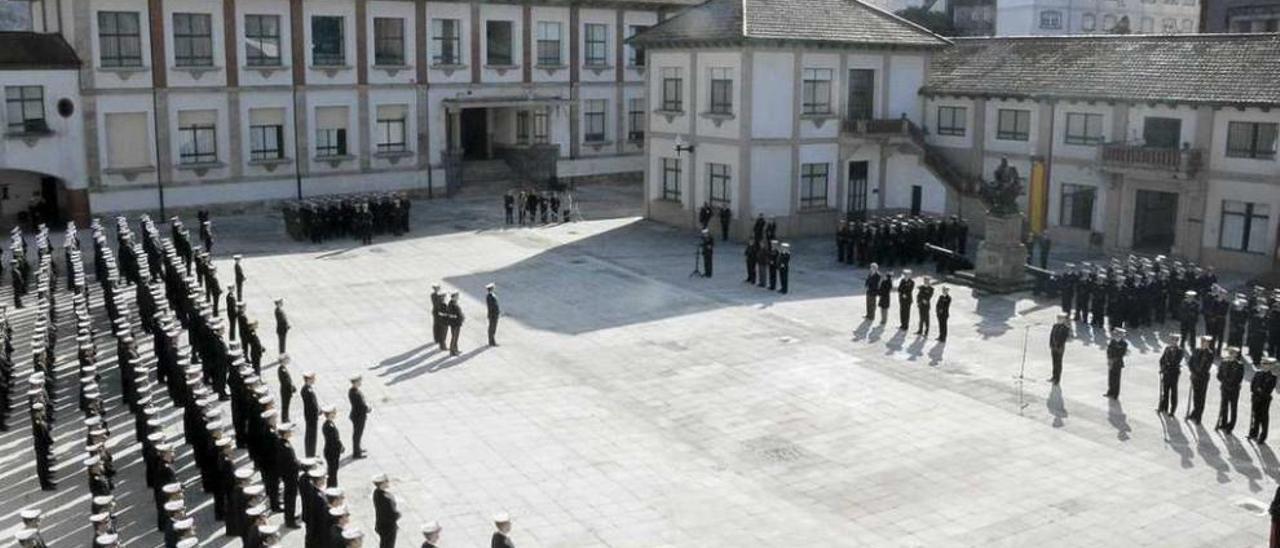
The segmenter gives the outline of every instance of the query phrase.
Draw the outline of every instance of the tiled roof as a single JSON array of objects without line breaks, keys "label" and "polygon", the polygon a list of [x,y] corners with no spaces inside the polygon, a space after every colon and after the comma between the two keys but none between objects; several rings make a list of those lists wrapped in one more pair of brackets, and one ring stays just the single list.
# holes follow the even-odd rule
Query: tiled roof
[{"label": "tiled roof", "polygon": [[1280,34],[1187,34],[1183,35],[1150,35],[994,38],[956,39],[956,46],[934,54],[923,93],[985,96],[1192,103],[1197,104],[1280,105]]},{"label": "tiled roof", "polygon": [[633,38],[635,44],[649,47],[715,41],[775,40],[848,44],[920,47],[935,47],[949,44],[947,40],[909,21],[858,0],[711,0],[684,10]]},{"label": "tiled roof", "polygon": [[27,32],[0,32],[0,70],[65,69],[78,69],[81,63],[71,46],[58,34],[47,34]]}]

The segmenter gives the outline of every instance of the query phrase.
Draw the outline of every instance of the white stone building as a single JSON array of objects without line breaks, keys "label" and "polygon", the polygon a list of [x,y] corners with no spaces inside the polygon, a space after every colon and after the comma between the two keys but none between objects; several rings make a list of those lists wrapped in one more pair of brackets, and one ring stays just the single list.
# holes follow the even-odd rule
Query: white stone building
[{"label": "white stone building", "polygon": [[713,0],[678,14],[631,40],[649,53],[646,94],[650,99],[645,192],[647,215],[661,221],[688,226],[696,224],[696,211],[704,202],[732,209],[737,233],[743,235],[758,214],[776,218],[782,235],[830,233],[840,217],[889,210],[943,213],[947,210],[948,189],[927,160],[919,128],[924,110],[920,91],[932,55],[950,42],[896,16],[856,0]]},{"label": "white stone building", "polygon": [[1201,3],[1209,0],[1000,0],[996,5],[996,23],[995,34],[999,36],[1045,36],[1111,33],[1127,19],[1129,31],[1136,34],[1150,34],[1197,33],[1200,29]]}]

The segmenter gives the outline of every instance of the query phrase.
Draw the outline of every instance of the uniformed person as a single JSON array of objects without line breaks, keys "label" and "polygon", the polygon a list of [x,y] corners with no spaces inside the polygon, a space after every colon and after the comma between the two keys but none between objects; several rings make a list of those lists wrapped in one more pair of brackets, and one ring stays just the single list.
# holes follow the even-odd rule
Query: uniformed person
[{"label": "uniformed person", "polygon": [[778,254],[778,261],[779,281],[780,285],[779,292],[782,294],[787,294],[789,290],[789,275],[791,256],[790,244],[785,242],[780,244],[781,249]]},{"label": "uniformed person", "polygon": [[713,263],[714,239],[710,234],[708,230],[704,227],[700,232],[699,252],[702,263],[703,277],[710,278],[713,274]]},{"label": "uniformed person", "polygon": [[929,336],[931,315],[930,312],[934,290],[930,280],[927,277],[922,280],[921,286],[918,290],[916,296],[916,302],[919,319],[916,335],[925,337]]},{"label": "uniformed person", "polygon": [[909,323],[915,283],[912,278],[912,270],[903,270],[900,280],[897,287],[900,325],[899,329],[905,331],[909,329]]},{"label": "uniformed person", "polygon": [[394,548],[398,529],[398,522],[400,515],[394,495],[390,491],[390,482],[386,474],[379,474],[374,476],[373,481],[375,489],[372,495],[375,512],[375,531],[379,534],[380,548]]},{"label": "uniformed person", "polygon": [[432,327],[433,339],[441,351],[447,351],[446,339],[447,329],[447,305],[446,296],[442,293],[440,284],[432,284],[432,292],[430,296],[432,305]]},{"label": "uniformed person", "polygon": [[282,353],[279,358],[276,372],[279,384],[281,407],[281,422],[287,423],[290,422],[290,409],[293,396],[297,390],[294,385],[292,377],[288,367],[291,361],[289,355]]},{"label": "uniformed person", "polygon": [[1108,364],[1108,389],[1104,396],[1113,399],[1118,399],[1121,383],[1121,374],[1125,365],[1124,361],[1128,350],[1128,343],[1124,338],[1125,330],[1121,328],[1112,328],[1111,337],[1106,349]]},{"label": "uniformed person", "polygon": [[510,540],[511,522],[511,518],[507,513],[504,512],[494,515],[493,519],[495,526],[495,531],[491,538],[491,548],[514,548],[514,543]]},{"label": "uniformed person", "polygon": [[1216,354],[1213,343],[1213,336],[1203,336],[1200,340],[1200,346],[1194,350],[1188,361],[1188,367],[1190,374],[1191,391],[1190,398],[1191,402],[1185,420],[1200,423],[1202,417],[1207,390],[1211,375],[1211,369]]},{"label": "uniformed person", "polygon": [[1050,346],[1052,365],[1052,370],[1051,377],[1047,380],[1055,385],[1060,382],[1062,368],[1063,356],[1065,352],[1065,346],[1071,335],[1071,329],[1069,323],[1069,317],[1066,313],[1058,315],[1057,321],[1051,329],[1049,345]]},{"label": "uniformed person", "polygon": [[301,390],[305,426],[304,447],[304,453],[306,457],[314,457],[316,453],[317,437],[317,430],[320,412],[320,408],[314,388],[315,375],[313,371],[303,372],[304,385]]},{"label": "uniformed person", "polygon": [[1238,399],[1244,372],[1244,361],[1240,354],[1240,349],[1235,347],[1227,347],[1227,358],[1222,360],[1219,365],[1217,377],[1220,383],[1220,407],[1218,421],[1214,428],[1230,435],[1236,423]]},{"label": "uniformed person", "polygon": [[234,277],[236,298],[237,302],[242,303],[244,302],[243,293],[243,288],[244,284],[247,279],[244,273],[242,262],[242,256],[238,254],[233,256],[234,266]]},{"label": "uniformed person", "polygon": [[1201,313],[1200,305],[1196,291],[1189,290],[1184,293],[1184,298],[1183,302],[1180,306],[1179,318],[1180,330],[1180,340],[1184,343],[1189,345],[1196,340],[1196,329]]},{"label": "uniformed person", "polygon": [[367,403],[361,389],[362,376],[357,374],[350,378],[351,385],[348,392],[350,407],[349,417],[353,426],[352,437],[353,447],[352,460],[365,458],[366,454],[362,447],[362,439],[368,414],[373,410]]},{"label": "uniformed person", "polygon": [[37,508],[26,508],[20,511],[19,516],[22,522],[22,525],[18,532],[27,531],[32,542],[31,546],[45,547],[45,543],[40,532],[40,520],[43,515],[43,511]]},{"label": "uniformed person", "polygon": [[1157,412],[1171,416],[1177,411],[1178,393],[1178,380],[1181,372],[1182,362],[1185,356],[1179,336],[1172,335],[1159,361],[1160,394]]},{"label": "uniformed person", "polygon": [[460,355],[458,344],[461,329],[465,320],[465,316],[459,304],[459,293],[455,291],[450,296],[446,311],[449,332],[449,351],[451,356],[456,356]]},{"label": "uniformed person", "polygon": [[883,273],[880,281],[880,285],[878,293],[878,306],[880,310],[880,324],[884,324],[887,322],[893,288],[893,277],[891,272],[887,271]]},{"label": "uniformed person", "polygon": [[882,276],[877,263],[871,263],[868,274],[864,282],[864,292],[866,311],[864,319],[874,322],[877,303],[877,299]]},{"label": "uniformed person", "polygon": [[279,425],[278,431],[279,433],[276,462],[278,467],[283,489],[283,510],[286,527],[297,528],[297,503],[299,491],[299,478],[303,470],[292,444],[292,438],[295,427],[292,423],[285,422]]},{"label": "uniformed person", "polygon": [[939,327],[937,341],[945,343],[947,338],[949,314],[951,303],[948,286],[941,286],[941,294],[936,303],[935,309]]},{"label": "uniformed person", "polygon": [[287,344],[287,336],[291,326],[286,312],[284,308],[284,298],[275,299],[275,307],[274,311],[276,332],[278,345],[278,354],[282,355],[286,353]]},{"label": "uniformed person", "polygon": [[1261,444],[1265,443],[1269,427],[1269,408],[1273,392],[1277,384],[1276,372],[1277,368],[1277,360],[1273,357],[1265,357],[1251,380],[1251,417],[1249,433],[1247,437]]},{"label": "uniformed person", "polygon": [[496,296],[494,283],[490,283],[486,285],[486,301],[488,325],[488,342],[489,346],[498,346],[496,339],[496,333],[499,319],[501,315],[501,311],[498,300]]},{"label": "uniformed person", "polygon": [[331,405],[323,409],[325,420],[322,428],[324,440],[324,457],[327,467],[327,487],[338,487],[338,479],[337,475],[340,456],[345,450],[334,422],[337,410]]}]

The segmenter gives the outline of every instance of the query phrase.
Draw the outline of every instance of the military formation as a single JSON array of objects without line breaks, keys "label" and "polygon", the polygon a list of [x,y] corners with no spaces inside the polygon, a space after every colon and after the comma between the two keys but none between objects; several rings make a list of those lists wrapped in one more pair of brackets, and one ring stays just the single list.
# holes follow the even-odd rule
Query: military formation
[{"label": "military formation", "polygon": [[283,214],[287,234],[296,241],[306,241],[317,243],[340,238],[357,238],[364,244],[370,244],[375,236],[388,234],[398,236],[409,232],[411,202],[406,194],[397,192],[380,192],[320,197],[288,202],[284,205]]},{"label": "military formation", "polygon": [[[871,263],[864,281],[865,309],[863,319],[869,322],[875,321],[878,309],[880,325],[886,324],[889,319],[889,311],[896,296],[898,304],[898,326],[900,331],[910,331],[912,310],[917,311],[916,336],[928,338],[933,327],[931,316],[937,318],[937,342],[946,343],[952,298],[946,285],[935,287],[934,280],[928,277],[921,277],[918,288],[914,272],[909,269],[902,270],[896,279],[891,271],[882,271],[877,263]],[[934,302],[935,292],[938,298]]]},{"label": "military formation", "polygon": [[865,268],[874,263],[886,268],[911,265],[934,259],[942,263],[941,258],[929,252],[925,245],[930,244],[956,253],[962,256],[967,253],[968,226],[966,221],[954,216],[947,218],[916,216],[901,214],[862,220],[854,219],[840,220],[836,232],[836,258],[838,262]]},{"label": "military formation", "polygon": [[510,190],[502,195],[505,224],[522,226],[564,222],[571,222],[577,213],[577,208],[571,193],[556,191],[537,191],[530,189]]},{"label": "military formation", "polygon": [[[746,265],[746,277],[744,282],[784,294],[789,293],[789,281],[792,255],[790,244],[777,240],[777,224],[775,219],[767,219],[760,213],[752,224],[751,238],[744,250],[744,257]],[[714,240],[705,229],[702,244],[709,249]],[[707,276],[710,276],[710,263],[706,265]],[[707,252],[704,257],[709,256]]]}]

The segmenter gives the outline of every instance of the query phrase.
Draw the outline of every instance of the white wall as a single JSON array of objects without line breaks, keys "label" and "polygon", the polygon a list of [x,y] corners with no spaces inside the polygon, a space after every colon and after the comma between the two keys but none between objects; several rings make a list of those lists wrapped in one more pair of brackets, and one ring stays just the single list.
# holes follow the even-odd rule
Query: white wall
[{"label": "white wall", "polygon": [[754,217],[760,213],[770,216],[779,216],[788,215],[791,211],[791,192],[797,183],[787,184],[792,178],[791,146],[754,145],[750,153],[751,163],[750,191],[751,199],[749,216]]},{"label": "white wall", "polygon": [[[1256,183],[1227,180],[1214,180],[1210,182],[1205,211],[1205,220],[1203,230],[1203,247],[1218,249],[1221,224],[1222,201],[1228,200],[1269,205],[1269,217],[1266,229],[1266,254],[1275,254],[1277,242],[1275,238],[1280,221],[1280,192],[1274,184]],[[1225,253],[1246,253],[1237,251],[1219,250]]]},{"label": "white wall", "polygon": [[[989,152],[1032,155],[1036,149],[1039,138],[1040,111],[1038,103],[1027,101],[1020,101],[991,99],[987,101],[985,126],[986,130],[985,141],[985,149]],[[1028,141],[1003,140],[997,139],[998,131],[998,112],[1002,109],[1026,110],[1030,112],[1030,119]]]},{"label": "white wall", "polygon": [[1280,177],[1280,153],[1269,159],[1231,158],[1226,155],[1229,122],[1259,122],[1280,123],[1280,111],[1263,112],[1257,109],[1247,109],[1243,111],[1232,109],[1222,109],[1215,112],[1213,132],[1213,145],[1209,155],[1213,171],[1224,171],[1273,177]]},{"label": "white wall", "polygon": [[911,208],[912,188],[917,185],[922,187],[921,211],[935,214],[943,214],[946,210],[946,187],[927,168],[920,164],[920,156],[896,154],[889,157],[887,163],[885,207],[893,209],[907,209]]},{"label": "white wall", "polygon": [[1198,120],[1196,110],[1187,106],[1172,107],[1164,105],[1154,105],[1136,104],[1130,106],[1128,118],[1128,133],[1124,138],[1125,142],[1138,143],[1143,139],[1144,120],[1148,117],[1177,118],[1181,121],[1180,142],[1197,147],[1204,146],[1204,143],[1196,143],[1197,124]]},{"label": "white wall", "polygon": [[1099,147],[1095,145],[1071,144],[1066,143],[1067,123],[1067,117],[1068,113],[1081,114],[1097,114],[1102,116],[1102,136],[1103,142],[1111,142],[1115,140],[1113,133],[1113,122],[1114,108],[1103,104],[1090,105],[1085,103],[1059,102],[1054,110],[1053,141],[1053,152],[1055,156],[1090,160],[1099,160]]},{"label": "white wall", "polygon": [[884,114],[885,118],[898,118],[905,114],[907,118],[918,124],[922,122],[921,113],[921,100],[918,93],[924,82],[924,55],[893,55],[888,58],[889,101],[888,110]]},{"label": "white wall", "polygon": [[[651,71],[647,95],[651,99],[649,105],[650,112],[649,121],[649,128],[651,132],[683,134],[687,135],[692,133],[692,123],[695,106],[691,99],[692,78],[691,73],[691,54],[683,52],[654,51],[650,53],[648,70]],[[662,108],[663,92],[662,70],[665,67],[675,67],[680,69],[683,81],[682,86],[682,104],[683,112],[668,119],[667,115],[653,112]]]},{"label": "white wall", "polygon": [[[695,111],[696,115],[696,133],[700,136],[710,136],[724,138],[737,138],[740,134],[741,118],[745,112],[742,108],[742,77],[741,54],[736,52],[697,53],[697,99]],[[710,73],[712,68],[721,69],[728,69],[733,80],[731,97],[732,105],[732,117],[727,119],[715,119],[705,114],[710,111],[711,105]],[[781,108],[785,103],[775,104],[775,108]],[[792,80],[789,78],[783,77],[779,79]]]},{"label": "white wall", "polygon": [[697,151],[697,187],[695,191],[695,204],[699,206],[709,200],[710,194],[709,164],[714,163],[727,165],[729,169],[729,184],[730,208],[736,208],[739,200],[736,194],[738,177],[741,172],[739,164],[739,147],[731,145],[713,144],[708,143],[698,146]]},{"label": "white wall", "polygon": [[[977,115],[974,101],[967,99],[949,98],[931,98],[927,100],[924,115],[924,127],[928,130],[927,139],[928,143],[937,146],[953,148],[971,148],[975,140],[975,116]],[[941,135],[937,133],[938,123],[938,112],[940,107],[960,107],[965,109],[964,125],[965,129],[964,135]]]},{"label": "white wall", "polygon": [[[617,11],[605,9],[580,9],[579,16],[581,28],[578,36],[581,67],[579,73],[581,82],[608,82],[616,80],[616,71],[621,69],[616,66],[616,57],[617,49],[621,46],[618,42],[616,33],[617,25]],[[588,68],[586,64],[587,59],[586,50],[586,24],[602,24],[606,26],[606,53],[604,71],[600,67]]]},{"label": "white wall", "polygon": [[798,98],[794,97],[793,80],[795,56],[792,52],[779,52],[757,51],[753,54],[752,84],[752,107],[751,137],[759,139],[791,138],[793,129],[793,104]]},{"label": "white wall", "polygon": [[[45,71],[4,71],[0,86],[42,86],[44,97],[44,114],[46,122],[53,134],[28,141],[17,138],[0,138],[0,169],[12,169],[32,171],[59,177],[64,180],[68,188],[74,189],[85,188],[87,184],[85,156],[81,151],[85,150],[82,105],[78,87],[78,72],[74,70]],[[61,117],[57,110],[57,103],[64,98],[70,100],[75,108],[74,114],[66,118]],[[0,113],[0,127],[7,127],[6,111]]]}]

